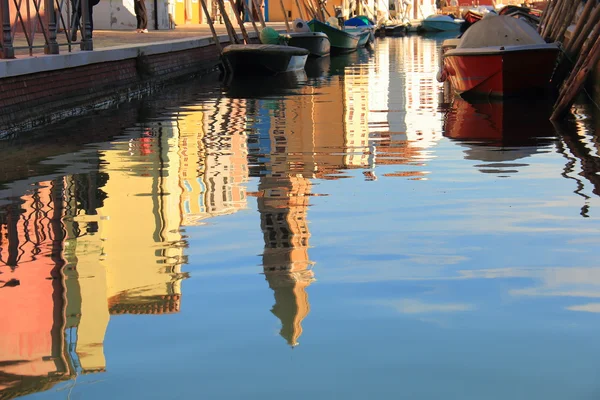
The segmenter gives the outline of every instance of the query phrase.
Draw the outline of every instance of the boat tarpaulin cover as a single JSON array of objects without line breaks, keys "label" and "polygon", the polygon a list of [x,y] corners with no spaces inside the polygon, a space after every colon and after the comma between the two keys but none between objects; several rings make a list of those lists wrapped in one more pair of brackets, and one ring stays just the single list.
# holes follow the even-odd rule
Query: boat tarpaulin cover
[{"label": "boat tarpaulin cover", "polygon": [[478,48],[492,46],[528,45],[537,44],[545,44],[544,40],[531,25],[524,21],[513,17],[494,14],[490,13],[485,15],[483,19],[473,25],[464,33],[460,42],[457,48]]}]

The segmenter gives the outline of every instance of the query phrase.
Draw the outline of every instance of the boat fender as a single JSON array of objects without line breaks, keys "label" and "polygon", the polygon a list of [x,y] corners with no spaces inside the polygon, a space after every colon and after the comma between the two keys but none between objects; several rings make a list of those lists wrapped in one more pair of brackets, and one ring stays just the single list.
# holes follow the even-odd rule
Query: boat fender
[{"label": "boat fender", "polygon": [[294,32],[310,32],[310,29],[304,20],[298,18],[294,20],[293,24],[293,28]]}]

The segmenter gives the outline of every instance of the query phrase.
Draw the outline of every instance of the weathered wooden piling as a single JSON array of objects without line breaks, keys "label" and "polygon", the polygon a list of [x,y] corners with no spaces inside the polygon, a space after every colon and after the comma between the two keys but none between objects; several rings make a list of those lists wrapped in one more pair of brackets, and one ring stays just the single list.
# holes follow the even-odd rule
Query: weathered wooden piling
[{"label": "weathered wooden piling", "polygon": [[287,12],[284,5],[283,0],[279,0],[282,11],[284,16],[284,20],[286,25],[286,29],[288,33],[291,31],[288,19]]},{"label": "weathered wooden piling", "polygon": [[572,74],[573,78],[567,81],[569,84],[565,86],[565,90],[556,103],[551,118],[553,121],[561,118],[573,103],[577,95],[583,86],[589,74],[600,60],[600,37],[598,37],[589,52],[585,56],[585,60],[581,63],[581,67],[579,69],[575,69]]},{"label": "weathered wooden piling", "polygon": [[242,2],[244,9],[250,20],[254,30],[257,35],[257,37],[260,37],[260,33],[255,21],[253,14],[248,5],[246,1],[242,1]]},{"label": "weathered wooden piling", "polygon": [[240,41],[230,20],[228,15],[227,15],[223,0],[217,0],[217,4],[218,6],[229,36],[230,40],[232,44],[240,44]]},{"label": "weathered wooden piling", "polygon": [[295,0],[296,5],[298,9],[300,16],[300,17],[303,21],[307,20],[305,18],[305,15],[299,2],[299,0]]},{"label": "weathered wooden piling", "polygon": [[250,43],[249,37],[245,28],[244,23],[241,18],[239,14],[239,10],[237,10],[233,3],[233,0],[229,0],[230,3],[234,12],[239,27],[243,37],[246,44]]},{"label": "weathered wooden piling", "polygon": [[[583,8],[582,13],[573,30],[571,35],[552,77],[552,84],[559,92],[551,117],[552,121],[563,117],[568,110],[583,87],[587,78],[600,59],[600,7],[595,0],[588,0]],[[538,30],[543,38],[548,42],[563,42],[568,28],[572,23],[578,8],[582,4],[582,0],[552,0],[548,6],[542,17]]]},{"label": "weathered wooden piling", "polygon": [[252,0],[252,2],[253,6],[256,11],[258,17],[262,27],[264,29],[266,26],[263,15],[257,0]]},{"label": "weathered wooden piling", "polygon": [[214,26],[213,22],[207,7],[205,0],[200,0],[202,8],[206,16],[212,36],[219,54],[224,70],[226,74],[231,74],[232,70],[231,66],[223,56],[223,47],[222,47]]}]

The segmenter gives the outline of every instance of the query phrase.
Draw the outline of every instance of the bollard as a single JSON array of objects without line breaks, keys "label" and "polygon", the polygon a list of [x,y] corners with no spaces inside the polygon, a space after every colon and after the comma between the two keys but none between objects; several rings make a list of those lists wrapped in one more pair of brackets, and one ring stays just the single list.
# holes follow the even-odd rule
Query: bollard
[{"label": "bollard", "polygon": [[90,16],[90,7],[89,0],[81,0],[81,5],[82,29],[82,40],[80,44],[80,49],[83,51],[92,51],[93,47],[92,34]]},{"label": "bollard", "polygon": [[10,21],[9,4],[8,0],[0,0],[0,14],[2,21],[2,31],[0,39],[0,58],[5,59],[10,59],[15,58],[14,53],[14,49],[12,43],[11,25]]},{"label": "bollard", "polygon": [[45,13],[47,17],[48,25],[47,29],[48,29],[47,41],[44,47],[44,54],[59,54],[59,46],[57,42],[57,15],[54,8],[54,0],[44,0],[44,5]]}]

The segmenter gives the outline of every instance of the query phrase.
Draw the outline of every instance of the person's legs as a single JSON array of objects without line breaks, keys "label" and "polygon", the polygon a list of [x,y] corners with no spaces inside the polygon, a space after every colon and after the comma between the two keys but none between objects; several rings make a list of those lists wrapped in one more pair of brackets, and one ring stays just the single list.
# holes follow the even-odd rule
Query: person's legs
[{"label": "person's legs", "polygon": [[142,23],[142,19],[141,14],[142,16],[142,10],[140,5],[141,1],[137,0],[134,0],[134,11],[136,16],[137,24],[137,28],[138,32],[140,31]]},{"label": "person's legs", "polygon": [[71,28],[72,26],[71,35],[71,41],[77,41],[77,32],[79,28],[81,16],[81,7],[80,0],[72,0],[71,5],[72,5]]},{"label": "person's legs", "polygon": [[90,36],[93,36],[93,5],[91,0],[88,0],[88,15],[90,26]]},{"label": "person's legs", "polygon": [[140,4],[141,18],[141,25],[140,29],[145,30],[147,29],[147,13],[146,9],[145,2],[146,1],[142,0],[138,2]]}]

